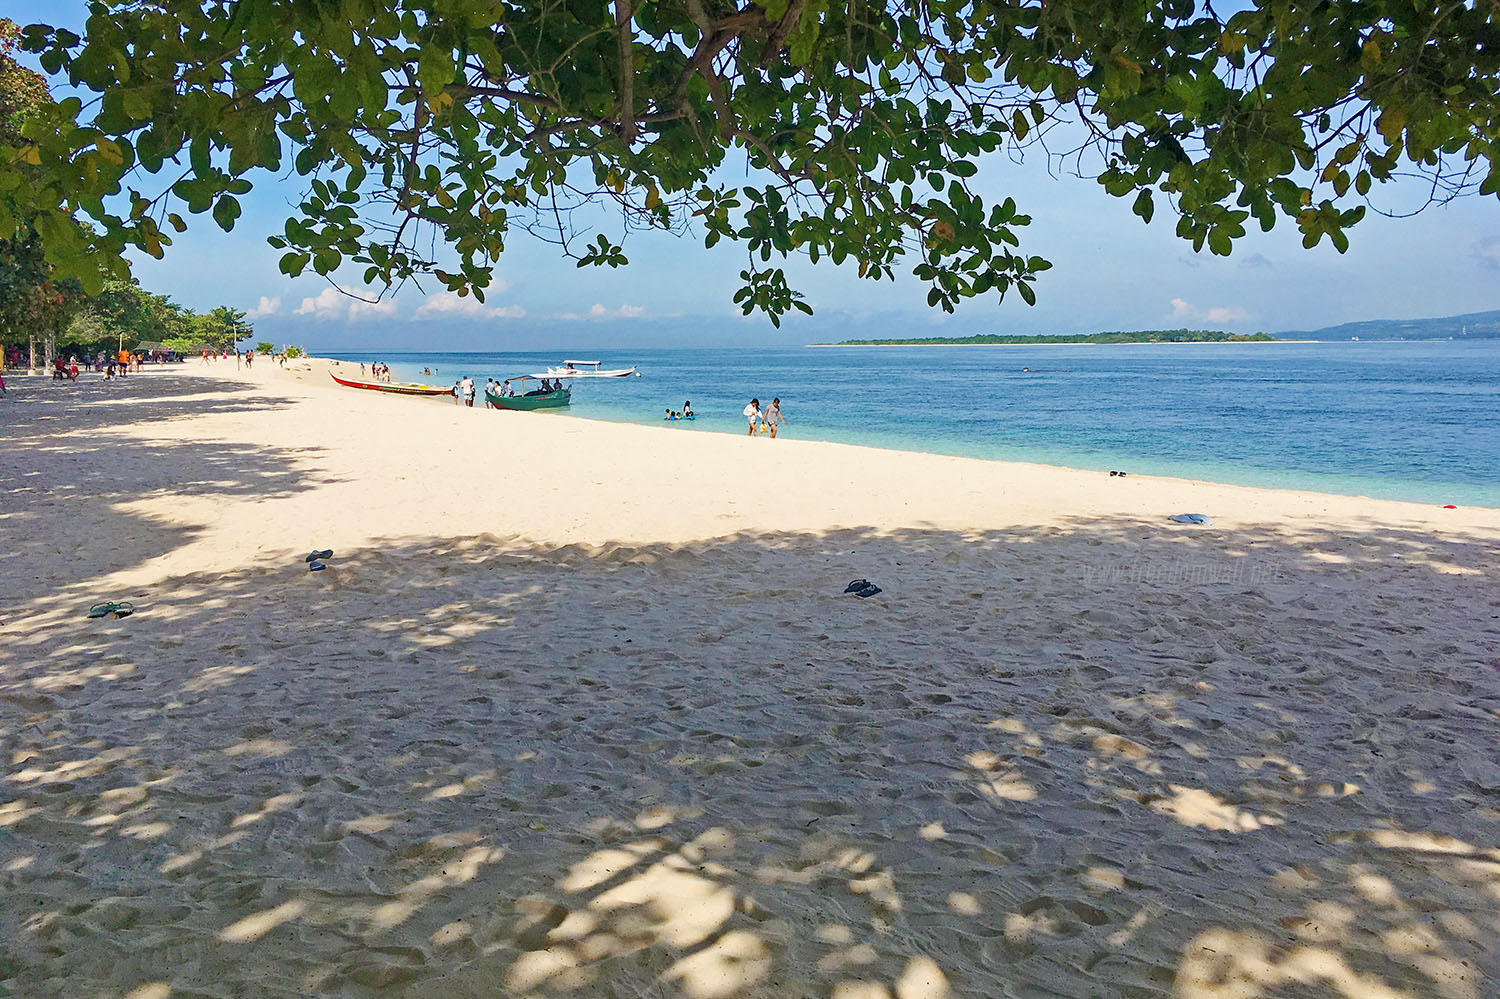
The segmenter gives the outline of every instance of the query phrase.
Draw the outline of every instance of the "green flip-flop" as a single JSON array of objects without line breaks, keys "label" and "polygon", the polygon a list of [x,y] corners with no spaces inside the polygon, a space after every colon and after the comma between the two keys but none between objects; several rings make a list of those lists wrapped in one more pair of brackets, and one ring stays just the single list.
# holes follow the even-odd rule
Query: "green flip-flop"
[{"label": "green flip-flop", "polygon": [[134,605],[127,601],[107,601],[92,605],[86,615],[90,618],[101,618],[112,615],[118,618],[128,616],[134,612]]}]

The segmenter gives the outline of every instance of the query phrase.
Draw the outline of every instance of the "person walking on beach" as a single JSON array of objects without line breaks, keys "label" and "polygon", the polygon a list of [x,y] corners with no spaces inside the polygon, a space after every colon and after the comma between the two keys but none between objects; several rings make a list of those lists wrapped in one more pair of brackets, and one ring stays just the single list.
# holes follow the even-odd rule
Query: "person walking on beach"
[{"label": "person walking on beach", "polygon": [[753,398],[743,411],[743,415],[748,419],[748,436],[754,436],[757,434],[758,426],[762,416],[759,406],[759,402],[758,398]]},{"label": "person walking on beach", "polygon": [[786,420],[779,407],[780,399],[775,397],[764,415],[764,422],[768,426],[771,438],[776,439],[779,426],[784,424]]}]

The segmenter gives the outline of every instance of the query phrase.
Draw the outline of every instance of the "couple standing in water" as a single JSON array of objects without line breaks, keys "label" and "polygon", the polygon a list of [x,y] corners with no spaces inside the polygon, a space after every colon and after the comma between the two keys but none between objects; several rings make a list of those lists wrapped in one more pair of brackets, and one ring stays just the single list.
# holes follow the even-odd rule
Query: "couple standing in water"
[{"label": "couple standing in water", "polygon": [[758,398],[753,398],[742,413],[748,420],[748,435],[753,436],[758,433],[769,433],[774,439],[777,435],[780,426],[787,422],[780,409],[780,399],[776,396],[766,410],[761,410]]}]

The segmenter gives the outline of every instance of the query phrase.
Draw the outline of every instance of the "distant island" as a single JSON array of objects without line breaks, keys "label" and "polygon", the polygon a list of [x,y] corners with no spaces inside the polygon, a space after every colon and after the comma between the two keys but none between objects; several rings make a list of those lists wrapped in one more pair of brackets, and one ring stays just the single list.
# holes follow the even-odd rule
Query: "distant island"
[{"label": "distant island", "polygon": [[1276,342],[1276,338],[1262,332],[1248,335],[1208,330],[1159,330],[1103,332],[1087,335],[977,335],[965,337],[946,337],[879,339],[853,339],[831,344],[814,344],[810,346],[981,345],[1071,345],[1108,344]]},{"label": "distant island", "polygon": [[1406,320],[1375,320],[1347,323],[1311,331],[1298,331],[1279,334],[1280,338],[1312,340],[1434,340],[1493,339],[1500,338],[1500,310],[1438,318]]}]

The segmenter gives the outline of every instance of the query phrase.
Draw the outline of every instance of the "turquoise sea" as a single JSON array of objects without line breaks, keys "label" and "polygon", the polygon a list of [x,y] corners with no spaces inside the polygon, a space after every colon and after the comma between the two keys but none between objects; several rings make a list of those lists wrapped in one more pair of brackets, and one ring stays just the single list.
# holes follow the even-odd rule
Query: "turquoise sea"
[{"label": "turquoise sea", "polygon": [[[681,433],[744,433],[741,411],[750,397],[781,397],[787,436],[916,451],[1389,498],[1431,503],[1500,507],[1500,340],[1476,341],[1042,347],[727,348],[572,351],[565,356],[604,360],[607,368],[639,365],[643,377],[577,381],[571,407],[555,415],[644,424],[662,423],[666,408],[680,410],[691,399],[696,421],[665,424]],[[466,373],[480,381],[540,371],[563,360],[563,353],[331,353],[345,361],[389,363],[397,379],[448,385]]]}]

